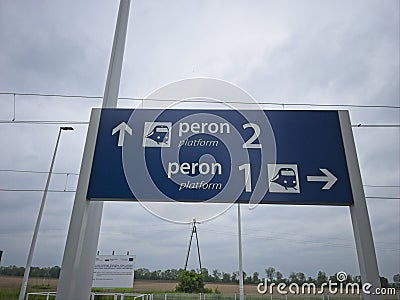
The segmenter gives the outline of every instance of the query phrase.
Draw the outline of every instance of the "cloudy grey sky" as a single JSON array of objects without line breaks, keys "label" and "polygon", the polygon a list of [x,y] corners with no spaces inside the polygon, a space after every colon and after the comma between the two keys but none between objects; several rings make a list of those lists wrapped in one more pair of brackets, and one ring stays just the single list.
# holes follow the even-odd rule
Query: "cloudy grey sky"
[{"label": "cloudy grey sky", "polygon": [[[211,77],[231,82],[251,94],[257,101],[285,103],[284,109],[316,109],[310,106],[289,106],[298,103],[399,106],[399,2],[395,0],[323,1],[162,1],[132,1],[120,92],[121,97],[144,98],[158,88],[173,81],[194,77]],[[2,0],[0,4],[0,92],[99,96],[103,95],[119,1],[20,1]],[[9,190],[43,190],[47,174],[14,172],[9,170],[48,171],[59,125],[24,121],[63,121],[88,122],[91,108],[101,106],[101,99],[24,96],[3,93],[0,97],[0,155],[0,249],[4,250],[2,265],[24,265],[43,192],[18,192]],[[253,210],[242,208],[244,270],[248,273],[259,272],[263,274],[266,267],[273,266],[287,277],[292,270],[314,277],[320,269],[332,274],[342,270],[352,274],[359,274],[349,211],[348,207],[333,207],[262,205]],[[162,269],[183,267],[191,228],[187,225],[168,223],[151,214],[137,203],[105,203],[99,245],[100,252],[107,255],[114,249],[119,255],[129,251],[137,255],[137,268]],[[60,265],[64,247],[74,196],[80,166],[87,128],[87,124],[74,124],[75,131],[62,133],[54,171],[51,189],[61,191],[49,193],[32,265],[48,266]],[[400,197],[400,170],[400,128],[361,127],[353,129],[366,196]],[[369,198],[367,202],[375,243],[380,273],[391,280],[393,275],[400,272],[400,200]],[[234,207],[214,220],[198,225],[203,267],[231,272],[238,270],[237,229],[237,211]],[[400,124],[400,109],[348,107],[353,124]],[[121,100],[119,107],[154,106],[158,103]],[[194,255],[190,260],[189,267],[199,267]],[[264,106],[265,109],[282,109],[283,106]]]}]

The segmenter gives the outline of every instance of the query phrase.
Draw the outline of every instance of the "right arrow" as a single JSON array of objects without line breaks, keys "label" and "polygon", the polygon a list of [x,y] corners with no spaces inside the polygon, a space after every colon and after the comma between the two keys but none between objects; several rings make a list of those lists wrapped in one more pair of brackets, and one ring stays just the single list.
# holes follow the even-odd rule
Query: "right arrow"
[{"label": "right arrow", "polygon": [[326,184],[321,188],[328,191],[335,183],[337,181],[337,177],[334,176],[329,170],[320,168],[320,171],[324,173],[326,175],[324,176],[307,176],[307,181],[322,182],[326,182]]}]

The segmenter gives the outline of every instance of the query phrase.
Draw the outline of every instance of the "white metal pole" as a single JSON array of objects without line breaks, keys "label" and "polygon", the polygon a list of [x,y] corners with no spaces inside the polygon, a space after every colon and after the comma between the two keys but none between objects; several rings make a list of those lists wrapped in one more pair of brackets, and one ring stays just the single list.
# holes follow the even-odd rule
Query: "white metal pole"
[{"label": "white metal pole", "polygon": [[[87,201],[86,197],[92,163],[100,116],[100,111],[92,112],[91,121],[89,125],[85,148],[81,166],[81,170],[78,183],[64,254],[56,298],[58,300],[85,300],[89,298],[92,284],[92,278],[99,235],[103,208],[103,202],[99,201]],[[131,0],[120,0],[118,15],[113,44],[102,107],[105,108],[116,108],[117,106],[120,81],[129,15],[130,4]]]},{"label": "white metal pole", "polygon": [[116,108],[117,106],[120,83],[124,53],[128,22],[129,18],[130,0],[121,0],[119,8],[117,22],[115,30],[112,50],[110,59],[108,72],[104,95],[102,106],[104,108]]},{"label": "white metal pole", "polygon": [[242,255],[242,247],[241,228],[241,218],[240,205],[238,202],[238,236],[239,256],[239,298],[240,300],[244,300],[244,291],[243,274]]},{"label": "white metal pole", "polygon": [[57,139],[50,167],[43,195],[36,222],[32,239],[27,260],[23,279],[21,287],[19,296],[19,300],[23,300],[24,299],[27,287],[29,276],[33,255],[36,243],[40,225],[47,196],[49,186],[53,168],[60,139],[61,131],[66,130],[73,130],[73,127],[60,127],[58,133]]},{"label": "white metal pole", "polygon": [[339,117],[349,174],[352,189],[354,204],[350,206],[350,214],[352,223],[361,278],[363,284],[367,283],[371,284],[370,294],[363,294],[363,299],[369,300],[376,299],[383,299],[382,295],[375,294],[375,289],[381,287],[375,250],[371,228],[368,211],[365,198],[360,170],[350,121],[349,114],[347,111],[339,111]]}]

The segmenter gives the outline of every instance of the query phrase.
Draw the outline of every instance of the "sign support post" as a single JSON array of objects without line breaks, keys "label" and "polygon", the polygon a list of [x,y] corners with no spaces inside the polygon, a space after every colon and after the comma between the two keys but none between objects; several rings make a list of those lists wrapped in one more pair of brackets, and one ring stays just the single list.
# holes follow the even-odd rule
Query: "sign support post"
[{"label": "sign support post", "polygon": [[380,288],[381,287],[375,250],[367,207],[363,188],[359,165],[348,112],[343,111],[339,111],[339,118],[341,126],[343,140],[348,167],[354,202],[354,204],[350,206],[350,212],[357,253],[358,261],[362,283],[368,283],[372,285],[369,290],[372,294],[363,294],[363,299],[381,299],[382,296],[373,294],[376,288]]},{"label": "sign support post", "polygon": [[[100,118],[100,113],[93,113],[91,119],[88,130],[87,138],[82,162],[80,175],[68,233],[57,291],[56,300],[63,300],[71,299],[78,300],[85,300],[89,299],[92,285],[92,279],[96,253],[101,223],[103,205],[102,201],[97,202],[87,201],[87,192]],[[103,102],[103,108],[117,108],[118,96],[127,28],[129,16],[130,0],[121,0],[120,2],[118,15],[108,73]]]},{"label": "sign support post", "polygon": [[242,253],[242,243],[241,224],[241,218],[240,203],[238,203],[238,236],[239,256],[239,300],[244,300],[244,283],[243,272]]}]

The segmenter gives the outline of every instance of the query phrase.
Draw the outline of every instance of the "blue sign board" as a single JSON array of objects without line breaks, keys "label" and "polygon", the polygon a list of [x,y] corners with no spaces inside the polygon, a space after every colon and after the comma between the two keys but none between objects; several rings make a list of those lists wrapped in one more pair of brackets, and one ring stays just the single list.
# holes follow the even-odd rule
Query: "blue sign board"
[{"label": "blue sign board", "polygon": [[338,111],[301,111],[225,110],[182,110],[102,109],[100,119],[87,196],[88,200],[132,200],[162,202],[169,201],[226,203],[231,202],[252,203],[303,204],[352,205],[353,199]]}]

